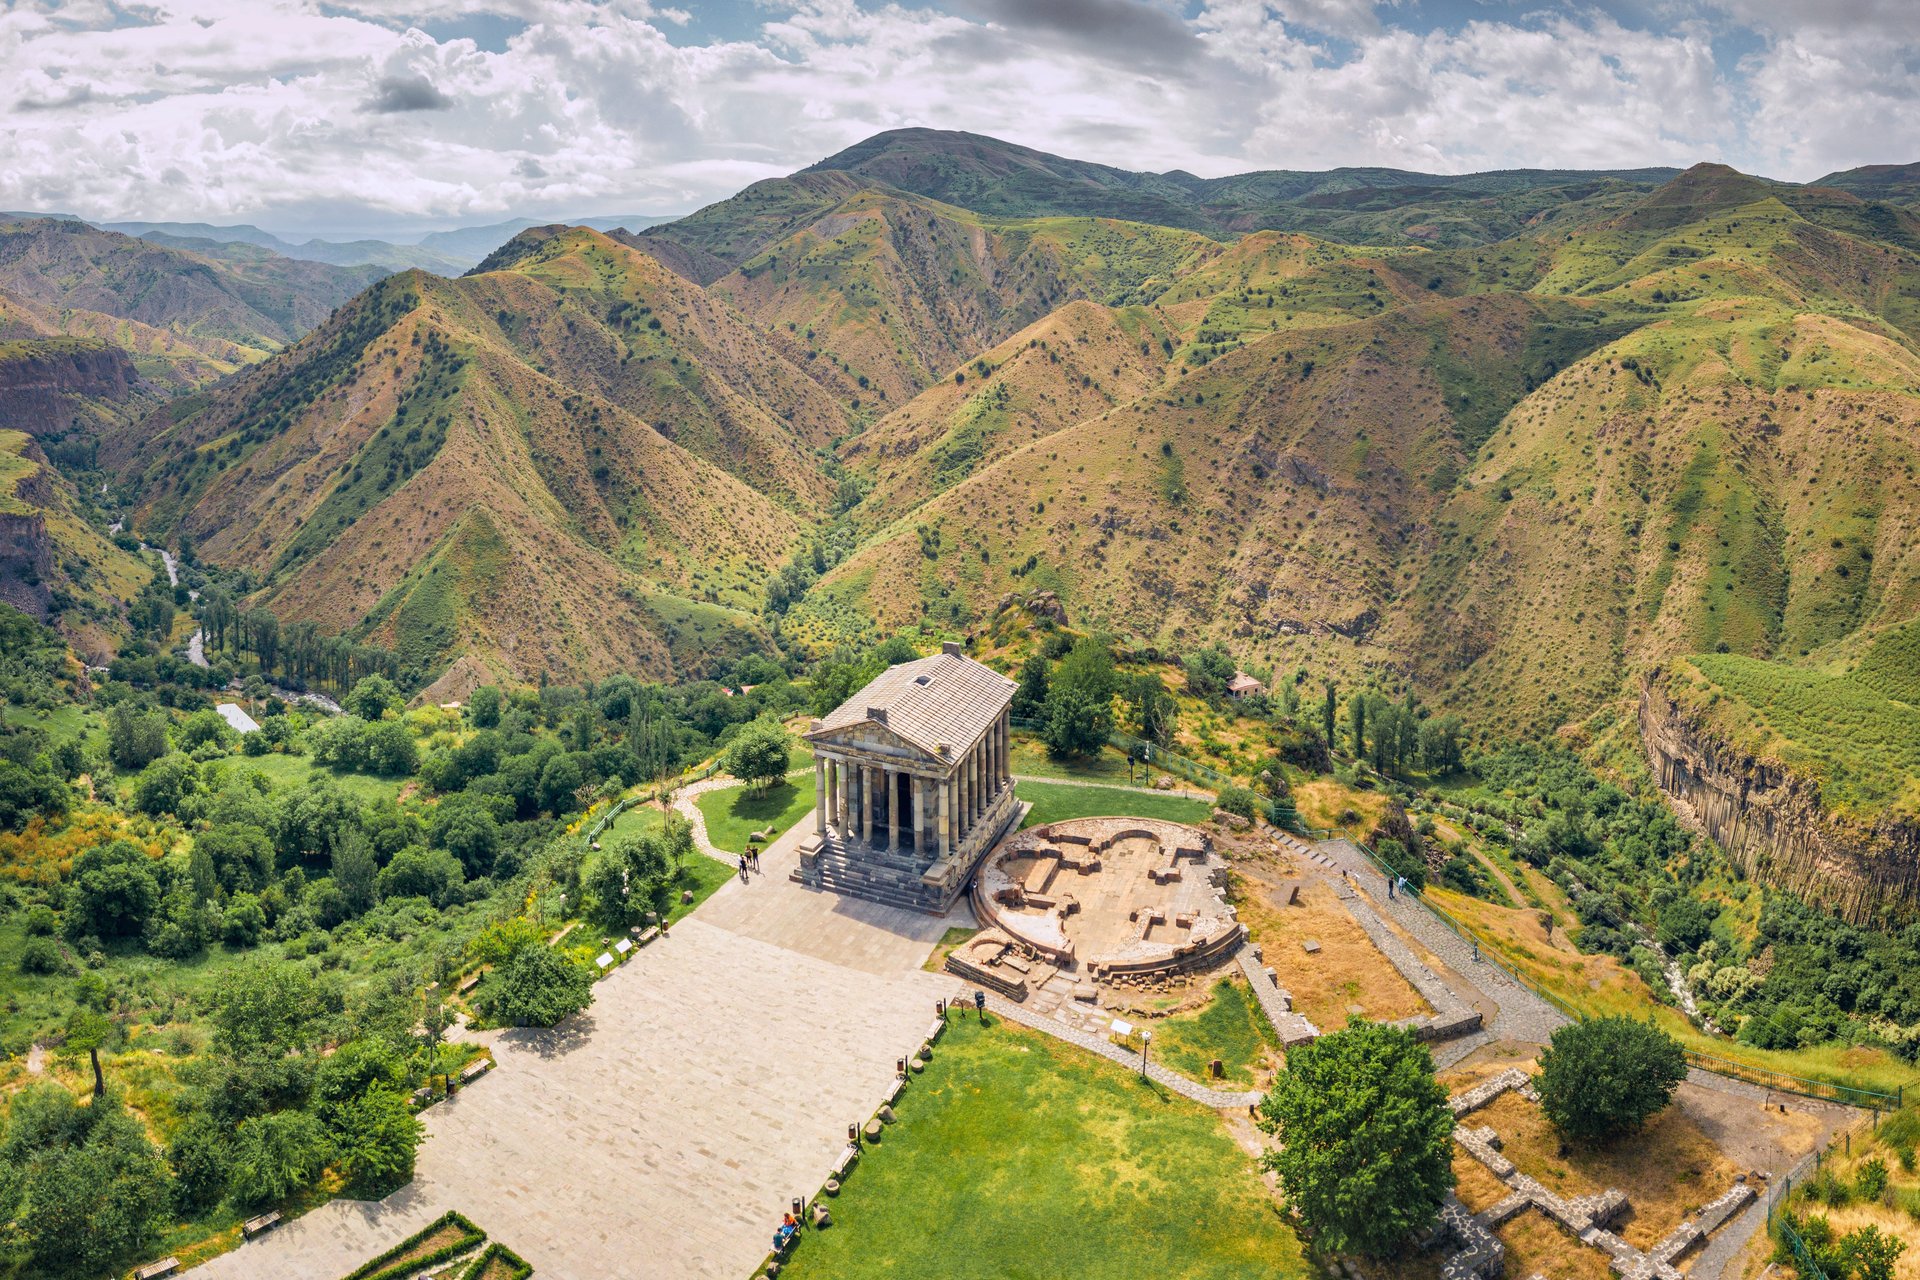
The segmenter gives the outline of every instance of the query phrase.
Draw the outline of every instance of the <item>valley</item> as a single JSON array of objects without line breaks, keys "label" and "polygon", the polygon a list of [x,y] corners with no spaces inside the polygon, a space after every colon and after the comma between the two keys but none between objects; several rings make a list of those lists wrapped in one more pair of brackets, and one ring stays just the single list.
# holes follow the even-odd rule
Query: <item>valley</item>
[{"label": "valley", "polygon": [[[1183,1197],[1251,1205],[1194,1274],[1245,1274],[1246,1251],[1308,1276],[1326,1257],[1249,1173],[1280,1161],[1247,1082],[1278,1091],[1298,1053],[1259,976],[1291,965],[1318,1044],[1346,1012],[1460,1013],[1417,1075],[1464,1089],[1616,1014],[1665,1035],[1699,1079],[1657,1131],[1689,1152],[1686,1177],[1624,1151],[1580,1165],[1594,1193],[1625,1180],[1650,1204],[1635,1251],[1703,1209],[1693,1173],[1785,1172],[1864,1106],[1901,1141],[1920,1032],[1920,184],[1899,165],[1780,183],[1718,165],[1437,175],[1372,167],[1214,177],[1119,170],[969,134],[900,128],[674,220],[488,226],[407,247],[296,245],[244,226],[0,221],[0,916],[0,1090],[13,1099],[85,1090],[101,1049],[122,1110],[61,1142],[122,1162],[148,1205],[69,1269],[94,1277],[161,1254],[232,1275],[346,1267],[500,1182],[449,1151],[492,1151],[548,1082],[620,1057],[586,1011],[603,979],[609,1028],[654,1009],[724,1093],[734,1060],[832,1073],[773,974],[874,1001],[875,1017],[835,1010],[863,1071],[777,1146],[780,1184],[818,1173],[936,996],[953,995],[984,915],[830,914],[804,879],[836,819],[812,734],[905,663],[965,663],[973,684],[918,720],[872,702],[868,730],[946,760],[968,698],[1007,700],[970,800],[1009,830],[1115,816],[1183,823],[1229,855],[1207,871],[1257,949],[1213,981],[1053,986],[996,1032],[985,1011],[909,1070],[903,1110],[948,1126],[956,1061],[1048,1098],[1079,1072],[1104,1117],[1084,1159],[1123,1163],[1121,1134],[1204,1135]],[[942,1179],[946,1140],[912,1129],[875,1150],[842,1209],[879,1225],[800,1246],[801,1275],[874,1240],[913,1253],[889,1202]],[[755,1139],[734,1120],[723,1155],[698,1161],[695,1276],[752,1267],[765,1205],[727,1200]],[[567,1169],[547,1147],[478,1231],[551,1259],[567,1248],[538,1196]],[[25,1218],[0,1245],[0,1280],[36,1274],[60,1248],[57,1224]],[[769,965],[710,1019],[698,993],[730,936]],[[886,819],[914,850],[948,814],[886,773]],[[1502,1237],[1516,1260],[1555,1258],[1543,1202]],[[1057,924],[1081,905],[1042,877],[1008,890]],[[563,1108],[569,1155],[612,1161],[591,1114]],[[1044,1242],[1047,1214],[997,1165],[1022,1233]],[[509,1072],[481,1111],[451,1100],[486,1063]],[[1165,912],[1109,910],[1135,943],[1170,932]],[[1725,1139],[1742,1106],[1794,1149]],[[647,1150],[656,1197],[675,1187],[671,1143]],[[1400,989],[1385,955],[1403,953],[1438,986]],[[1554,1158],[1516,1097],[1493,1112]],[[1086,1231],[1071,1246],[1092,1256],[1138,1205]],[[290,1221],[256,1245],[242,1223],[270,1207]],[[782,1100],[755,1084],[754,1123],[778,1128]],[[1777,1122],[1749,1093],[1818,1102]],[[422,1133],[452,1134],[411,1182]],[[1171,840],[1161,884],[1195,851]],[[1024,1000],[1010,967],[986,987]]]}]

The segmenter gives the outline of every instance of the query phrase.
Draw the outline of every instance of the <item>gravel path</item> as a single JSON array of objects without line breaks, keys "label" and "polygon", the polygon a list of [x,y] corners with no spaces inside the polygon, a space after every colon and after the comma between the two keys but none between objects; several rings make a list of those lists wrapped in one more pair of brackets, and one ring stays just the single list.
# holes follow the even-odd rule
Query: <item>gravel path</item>
[{"label": "gravel path", "polygon": [[1320,851],[1338,863],[1372,898],[1374,905],[1484,995],[1496,1010],[1488,1028],[1496,1038],[1547,1045],[1553,1031],[1568,1023],[1564,1015],[1507,976],[1498,966],[1479,957],[1475,949],[1440,922],[1426,907],[1407,896],[1388,896],[1386,880],[1357,846],[1343,838],[1319,843]]},{"label": "gravel path", "polygon": [[[671,807],[690,822],[695,846],[702,853],[729,866],[738,866],[739,855],[718,849],[710,840],[704,817],[696,802],[699,795],[741,785],[740,780],[724,774],[717,774],[711,777],[675,790],[671,798]],[[789,771],[785,776],[790,779],[812,771],[812,765],[803,768]]]}]

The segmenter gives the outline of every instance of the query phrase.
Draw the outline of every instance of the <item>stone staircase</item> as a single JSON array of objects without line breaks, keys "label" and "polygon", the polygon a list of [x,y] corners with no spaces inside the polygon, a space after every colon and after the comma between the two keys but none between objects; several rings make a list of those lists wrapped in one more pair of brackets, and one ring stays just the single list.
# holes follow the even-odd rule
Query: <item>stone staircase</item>
[{"label": "stone staircase", "polygon": [[827,843],[811,859],[811,875],[804,861],[788,877],[805,886],[923,913],[942,914],[950,906],[937,891],[921,883],[921,863],[914,855],[857,844],[845,849],[836,843]]}]

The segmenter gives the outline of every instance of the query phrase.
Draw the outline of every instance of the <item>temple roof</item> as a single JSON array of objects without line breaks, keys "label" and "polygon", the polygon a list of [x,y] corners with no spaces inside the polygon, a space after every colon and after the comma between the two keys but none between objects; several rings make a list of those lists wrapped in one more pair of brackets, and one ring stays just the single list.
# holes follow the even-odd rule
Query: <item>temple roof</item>
[{"label": "temple roof", "polygon": [[937,759],[953,761],[987,732],[1010,703],[1017,684],[988,667],[952,650],[890,667],[826,716],[806,737],[810,740],[830,739],[839,732],[864,723],[876,723]]}]

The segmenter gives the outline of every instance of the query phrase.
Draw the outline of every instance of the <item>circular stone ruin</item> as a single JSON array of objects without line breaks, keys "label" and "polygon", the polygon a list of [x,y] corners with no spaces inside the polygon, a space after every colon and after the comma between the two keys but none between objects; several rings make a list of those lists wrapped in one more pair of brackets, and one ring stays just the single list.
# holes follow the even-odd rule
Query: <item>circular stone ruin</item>
[{"label": "circular stone ruin", "polygon": [[1021,832],[1003,841],[982,865],[972,884],[972,905],[984,929],[950,954],[948,967],[960,975],[1019,1000],[1060,974],[1070,975],[1076,999],[1097,1001],[1100,987],[1139,987],[1218,965],[1234,955],[1247,934],[1225,897],[1226,869],[1204,832],[1182,824],[1135,818],[1088,818],[1063,821]]}]

